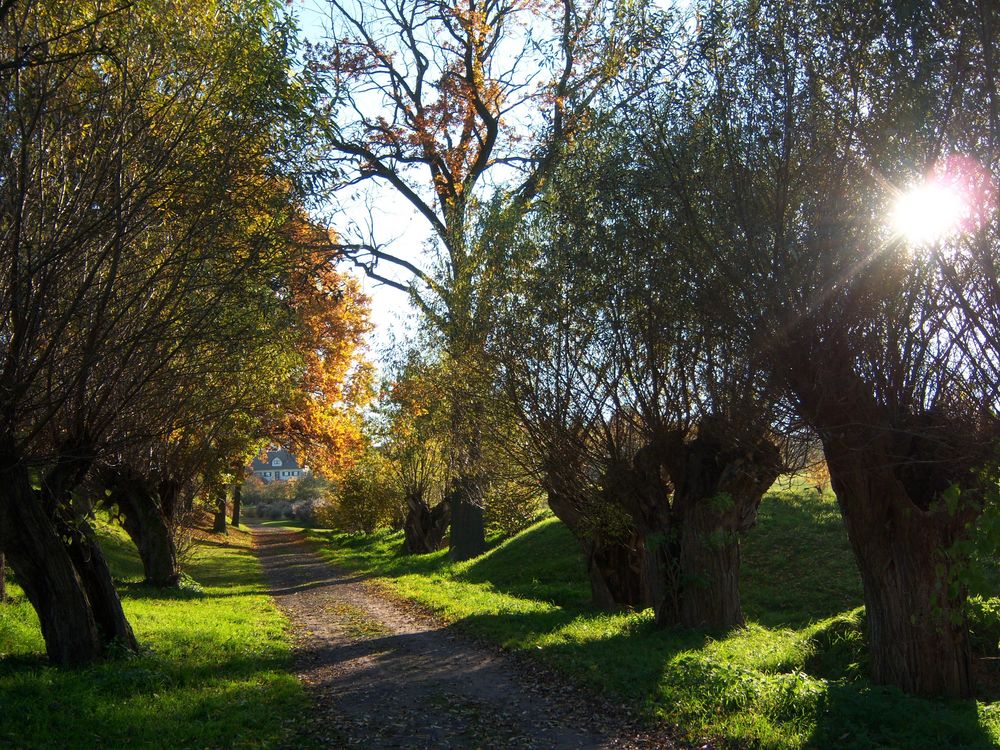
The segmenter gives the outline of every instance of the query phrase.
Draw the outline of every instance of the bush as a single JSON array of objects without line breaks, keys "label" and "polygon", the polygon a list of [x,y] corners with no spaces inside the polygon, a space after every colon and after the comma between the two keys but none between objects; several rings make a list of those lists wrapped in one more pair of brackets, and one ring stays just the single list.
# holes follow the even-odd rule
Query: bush
[{"label": "bush", "polygon": [[277,502],[287,502],[292,500],[298,481],[287,482],[277,481],[266,483],[255,477],[247,478],[241,488],[242,498],[243,503],[249,505],[270,505]]},{"label": "bush", "polygon": [[379,528],[391,527],[400,525],[404,514],[402,497],[391,462],[377,450],[368,450],[349,472],[341,483],[329,507],[318,509],[317,513],[323,525],[353,533],[370,533]]},{"label": "bush", "polygon": [[505,536],[513,536],[537,521],[544,508],[544,499],[537,488],[518,481],[506,480],[494,483],[487,492],[484,505],[485,523],[488,531],[499,533]]},{"label": "bush", "polygon": [[327,497],[322,496],[310,499],[298,501],[292,504],[291,508],[295,518],[308,526],[327,525],[323,521],[327,519],[323,516],[323,510],[332,504],[331,500]]}]

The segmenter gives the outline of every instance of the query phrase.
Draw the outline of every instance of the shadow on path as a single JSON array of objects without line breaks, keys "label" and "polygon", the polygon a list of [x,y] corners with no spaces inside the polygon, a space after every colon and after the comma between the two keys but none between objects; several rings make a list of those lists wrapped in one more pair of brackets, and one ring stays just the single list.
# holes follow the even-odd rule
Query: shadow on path
[{"label": "shadow on path", "polygon": [[618,707],[585,697],[569,687],[531,673],[519,660],[474,642],[429,617],[382,597],[360,576],[339,571],[310,551],[300,532],[257,526],[254,530],[257,551],[276,603],[291,618],[296,638],[296,670],[314,699],[314,709],[296,741],[382,748],[673,748],[670,738],[638,729]]}]

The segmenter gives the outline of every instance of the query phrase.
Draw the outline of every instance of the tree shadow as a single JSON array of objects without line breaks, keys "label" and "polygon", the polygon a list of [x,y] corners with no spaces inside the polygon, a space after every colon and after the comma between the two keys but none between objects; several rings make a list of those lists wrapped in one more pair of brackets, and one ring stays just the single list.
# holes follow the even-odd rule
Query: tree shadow
[{"label": "tree shadow", "polygon": [[[532,599],[569,607],[585,607],[590,598],[590,589],[586,579],[583,559],[579,545],[566,527],[555,519],[546,519],[473,561],[455,575],[455,579],[470,583],[487,584],[499,591],[516,597]],[[525,571],[530,571],[530,577],[525,575]]]},{"label": "tree shadow", "polygon": [[75,670],[58,669],[28,658],[0,659],[0,746],[24,748],[159,747],[267,747],[277,745],[285,733],[281,720],[304,702],[300,686],[292,675],[281,673],[289,667],[286,655],[238,655],[209,664],[190,664],[181,659],[161,659],[153,653],[138,657]]},{"label": "tree shadow", "polygon": [[[635,708],[648,703],[658,692],[664,670],[675,657],[684,652],[701,649],[713,639],[708,633],[680,628],[658,629],[649,618],[637,619],[623,626],[604,627],[609,614],[590,609],[555,608],[540,612],[485,614],[466,617],[454,623],[457,630],[492,642],[524,649],[519,659],[530,653],[531,658],[560,673],[569,675],[586,688],[599,694],[617,696],[640,696]],[[565,635],[568,629],[575,631],[573,638]]]},{"label": "tree shadow", "polygon": [[906,748],[910,750],[937,750],[941,748],[973,750],[996,750],[996,740],[987,733],[976,700],[929,699],[906,695],[895,688],[871,685],[866,679],[852,683],[830,683],[816,710],[817,725],[808,742],[809,747],[851,750],[867,750],[877,748]]},{"label": "tree shadow", "polygon": [[864,603],[861,581],[839,509],[831,496],[808,492],[773,492],[766,495],[760,507],[757,525],[743,537],[740,585],[744,610],[747,617],[769,627],[799,628],[855,608]]}]

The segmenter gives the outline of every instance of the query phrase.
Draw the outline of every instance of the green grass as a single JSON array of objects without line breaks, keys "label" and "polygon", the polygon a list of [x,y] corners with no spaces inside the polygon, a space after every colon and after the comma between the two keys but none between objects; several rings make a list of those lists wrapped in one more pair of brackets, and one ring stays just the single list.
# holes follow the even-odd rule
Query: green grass
[{"label": "green grass", "polygon": [[303,688],[290,672],[291,652],[286,621],[267,596],[261,582],[261,572],[244,533],[233,530],[225,539],[207,538],[197,545],[194,558],[185,568],[193,581],[180,591],[152,590],[138,583],[143,573],[133,546],[118,528],[102,525],[102,544],[120,586],[124,607],[144,649],[141,655],[78,670],[65,670],[47,666],[37,618],[18,587],[10,586],[13,602],[0,606],[0,748],[270,748],[286,742],[298,718],[308,709]]},{"label": "green grass", "polygon": [[[1000,745],[1000,700],[941,701],[913,698],[867,682],[861,586],[834,501],[811,490],[772,492],[762,504],[759,524],[745,540],[743,594],[748,627],[719,637],[684,630],[660,631],[653,627],[651,612],[607,614],[592,610],[578,546],[559,521],[546,519],[474,560],[452,565],[443,551],[419,557],[399,556],[401,534],[389,532],[357,537],[320,529],[307,532],[327,559],[340,566],[370,573],[395,594],[417,601],[457,627],[512,649],[527,652],[585,684],[631,703],[646,715],[678,726],[687,740],[721,738],[729,745],[767,748],[992,748]],[[994,631],[1000,624],[1000,599],[980,607],[980,625]]]},{"label": "green grass", "polygon": [[244,520],[248,523],[265,527],[280,527],[296,529],[308,529],[313,527],[299,520],[289,519],[267,520],[252,517]]}]

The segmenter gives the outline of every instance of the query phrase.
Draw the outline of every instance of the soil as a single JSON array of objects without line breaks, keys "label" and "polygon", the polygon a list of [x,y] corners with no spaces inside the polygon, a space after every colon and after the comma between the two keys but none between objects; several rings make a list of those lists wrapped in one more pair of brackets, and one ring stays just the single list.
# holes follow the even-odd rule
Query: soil
[{"label": "soil", "polygon": [[314,708],[295,729],[291,747],[319,746],[381,748],[676,748],[668,729],[652,730],[642,727],[625,708],[574,687],[528,660],[473,640],[411,604],[396,600],[364,577],[333,568],[310,549],[299,531],[258,527],[253,536],[274,600],[291,620],[295,642],[295,669],[311,697]]}]

